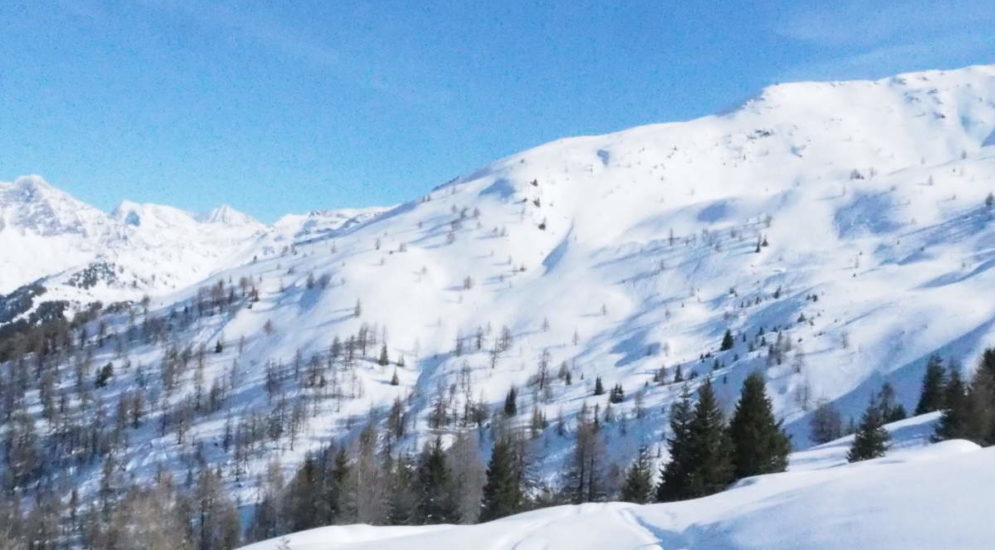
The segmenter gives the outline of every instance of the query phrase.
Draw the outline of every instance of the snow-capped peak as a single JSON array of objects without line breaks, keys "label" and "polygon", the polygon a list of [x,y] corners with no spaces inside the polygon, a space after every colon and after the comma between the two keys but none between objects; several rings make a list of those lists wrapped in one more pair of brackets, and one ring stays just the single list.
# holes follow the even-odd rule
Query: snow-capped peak
[{"label": "snow-capped peak", "polygon": [[197,217],[198,221],[204,223],[223,224],[233,226],[256,225],[262,225],[256,219],[225,204],[207,212],[202,214]]},{"label": "snow-capped peak", "polygon": [[8,229],[13,228],[25,232],[48,236],[65,233],[73,233],[85,235],[99,234],[106,229],[109,219],[104,213],[78,200],[66,193],[52,186],[39,176],[30,175],[17,178],[14,182],[0,186],[0,227]]}]

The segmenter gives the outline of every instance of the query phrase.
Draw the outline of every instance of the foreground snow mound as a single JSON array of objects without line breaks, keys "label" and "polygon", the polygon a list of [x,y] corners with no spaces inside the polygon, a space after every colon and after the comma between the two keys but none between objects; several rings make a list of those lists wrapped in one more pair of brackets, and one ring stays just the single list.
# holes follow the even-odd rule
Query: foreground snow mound
[{"label": "foreground snow mound", "polygon": [[835,550],[990,549],[995,538],[995,525],[991,521],[989,491],[995,484],[995,449],[980,450],[976,445],[962,441],[950,441],[892,457],[857,464],[758,477],[716,496],[686,502],[640,506],[620,503],[597,504],[551,508],[474,526],[434,526],[415,528],[348,526],[317,529],[248,546],[245,550],[315,550],[333,548],[366,549],[433,549],[438,548],[494,550],[564,549],[577,550],[667,549],[724,550],[741,549],[786,550],[790,549]]}]

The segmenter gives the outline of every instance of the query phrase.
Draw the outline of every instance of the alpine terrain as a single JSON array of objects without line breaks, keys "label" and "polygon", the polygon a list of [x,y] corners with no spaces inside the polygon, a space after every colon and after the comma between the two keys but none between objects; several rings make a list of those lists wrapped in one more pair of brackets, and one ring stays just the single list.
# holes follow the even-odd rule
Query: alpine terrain
[{"label": "alpine terrain", "polygon": [[[123,202],[110,214],[88,206],[33,175],[0,185],[0,535],[73,547],[152,548],[157,536],[178,548],[220,549],[262,540],[252,549],[369,548],[988,548],[995,537],[981,500],[995,468],[995,415],[995,65],[901,75],[876,81],[779,83],[729,112],[685,122],[653,124],[606,135],[558,140],[494,162],[396,206],[290,215],[269,226],[224,206],[201,216],[161,205]],[[959,513],[941,517],[927,511],[938,501]]]}]

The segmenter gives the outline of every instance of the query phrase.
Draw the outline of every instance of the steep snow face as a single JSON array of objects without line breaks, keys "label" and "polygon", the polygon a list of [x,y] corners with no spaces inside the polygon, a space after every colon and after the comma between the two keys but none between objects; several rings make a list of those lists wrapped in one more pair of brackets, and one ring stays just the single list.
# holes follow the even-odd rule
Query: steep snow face
[{"label": "steep snow face", "polygon": [[[272,407],[262,386],[267,362],[287,366],[314,358],[323,365],[334,337],[345,340],[366,325],[385,343],[392,365],[380,366],[373,348],[339,371],[335,397],[323,394],[307,407],[313,414],[296,445],[274,442],[270,455],[253,458],[246,479],[252,479],[275,454],[289,470],[308,449],[353,432],[371,408],[382,411],[400,398],[413,422],[410,447],[432,432],[426,418],[436,402],[457,418],[468,399],[495,406],[512,386],[520,388],[521,425],[534,408],[569,425],[582,406],[603,413],[608,397],[593,395],[594,380],[622,385],[627,399],[611,407],[619,421],[604,429],[614,460],[627,461],[640,445],[661,446],[668,406],[677,394],[676,368],[696,383],[710,376],[724,405],[730,410],[744,376],[762,369],[778,414],[785,418],[797,448],[807,448],[806,419],[820,400],[836,401],[847,415],[857,416],[883,381],[892,382],[907,410],[914,406],[925,361],[934,352],[960,361],[968,370],[982,347],[995,343],[995,302],[983,299],[995,285],[995,223],[984,198],[995,189],[995,65],[944,72],[915,73],[873,82],[805,83],[773,86],[732,113],[685,122],[647,126],[607,135],[560,140],[504,159],[391,209],[288,217],[269,230],[222,224],[216,239],[198,248],[210,231],[199,225],[160,221],[177,215],[165,209],[125,206],[115,218],[131,246],[113,260],[156,275],[191,264],[185,254],[196,254],[195,285],[173,277],[152,302],[150,314],[165,317],[190,305],[202,287],[247,280],[260,290],[257,303],[192,321],[170,337],[193,346],[240,342],[205,358],[204,383],[225,379],[233,365],[239,368],[238,415],[268,415]],[[151,475],[158,460],[182,470],[176,438],[146,430],[134,435],[130,454],[122,459],[135,476]],[[553,479],[569,452],[570,440],[548,432],[537,439],[544,450],[544,474]],[[223,436],[224,412],[197,417],[189,439],[215,443]],[[141,342],[124,349],[133,365],[161,365],[164,347]],[[131,384],[132,370],[119,369],[110,396]],[[207,460],[228,463],[216,445],[205,445]],[[95,364],[123,359],[106,348],[95,355]],[[185,378],[171,399],[179,403],[194,384]],[[727,328],[736,336],[732,350],[717,349]],[[503,326],[513,337],[508,348],[495,351]],[[238,494],[249,503],[259,494],[245,483]],[[127,319],[118,319],[109,330],[126,331]]]},{"label": "steep snow face", "polygon": [[95,256],[100,248],[99,243],[113,237],[114,224],[106,214],[79,201],[51,186],[38,176],[24,176],[11,183],[0,182],[0,294],[8,292],[21,285],[61,270],[68,266],[82,264]]},{"label": "steep snow face", "polygon": [[[774,550],[803,548],[813,550],[958,548],[966,550],[990,548],[995,529],[991,522],[986,489],[995,483],[995,449],[982,449],[966,441],[950,441],[929,447],[897,437],[896,445],[903,449],[886,458],[849,465],[837,465],[845,452],[845,440],[792,457],[808,467],[799,471],[749,478],[728,491],[707,498],[677,503],[645,505],[614,503],[549,508],[475,526],[379,527],[360,525],[320,528],[250,545],[244,550],[318,550],[332,546],[357,550],[456,548],[503,550],[530,548],[585,550],[619,549]],[[923,427],[921,418],[908,420],[904,426],[892,426],[896,431],[918,433]]]}]

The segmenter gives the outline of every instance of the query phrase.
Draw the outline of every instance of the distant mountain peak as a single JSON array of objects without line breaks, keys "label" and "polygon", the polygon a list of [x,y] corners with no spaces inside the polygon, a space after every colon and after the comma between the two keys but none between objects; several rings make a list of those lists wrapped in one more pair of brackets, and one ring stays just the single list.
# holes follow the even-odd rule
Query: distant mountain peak
[{"label": "distant mountain peak", "polygon": [[32,196],[41,193],[49,193],[47,192],[58,191],[39,175],[25,175],[17,178],[13,183],[14,190],[23,193],[27,196]]},{"label": "distant mountain peak", "polygon": [[256,225],[261,223],[249,215],[237,210],[226,204],[224,204],[214,209],[196,217],[202,223],[215,223],[229,225]]}]

